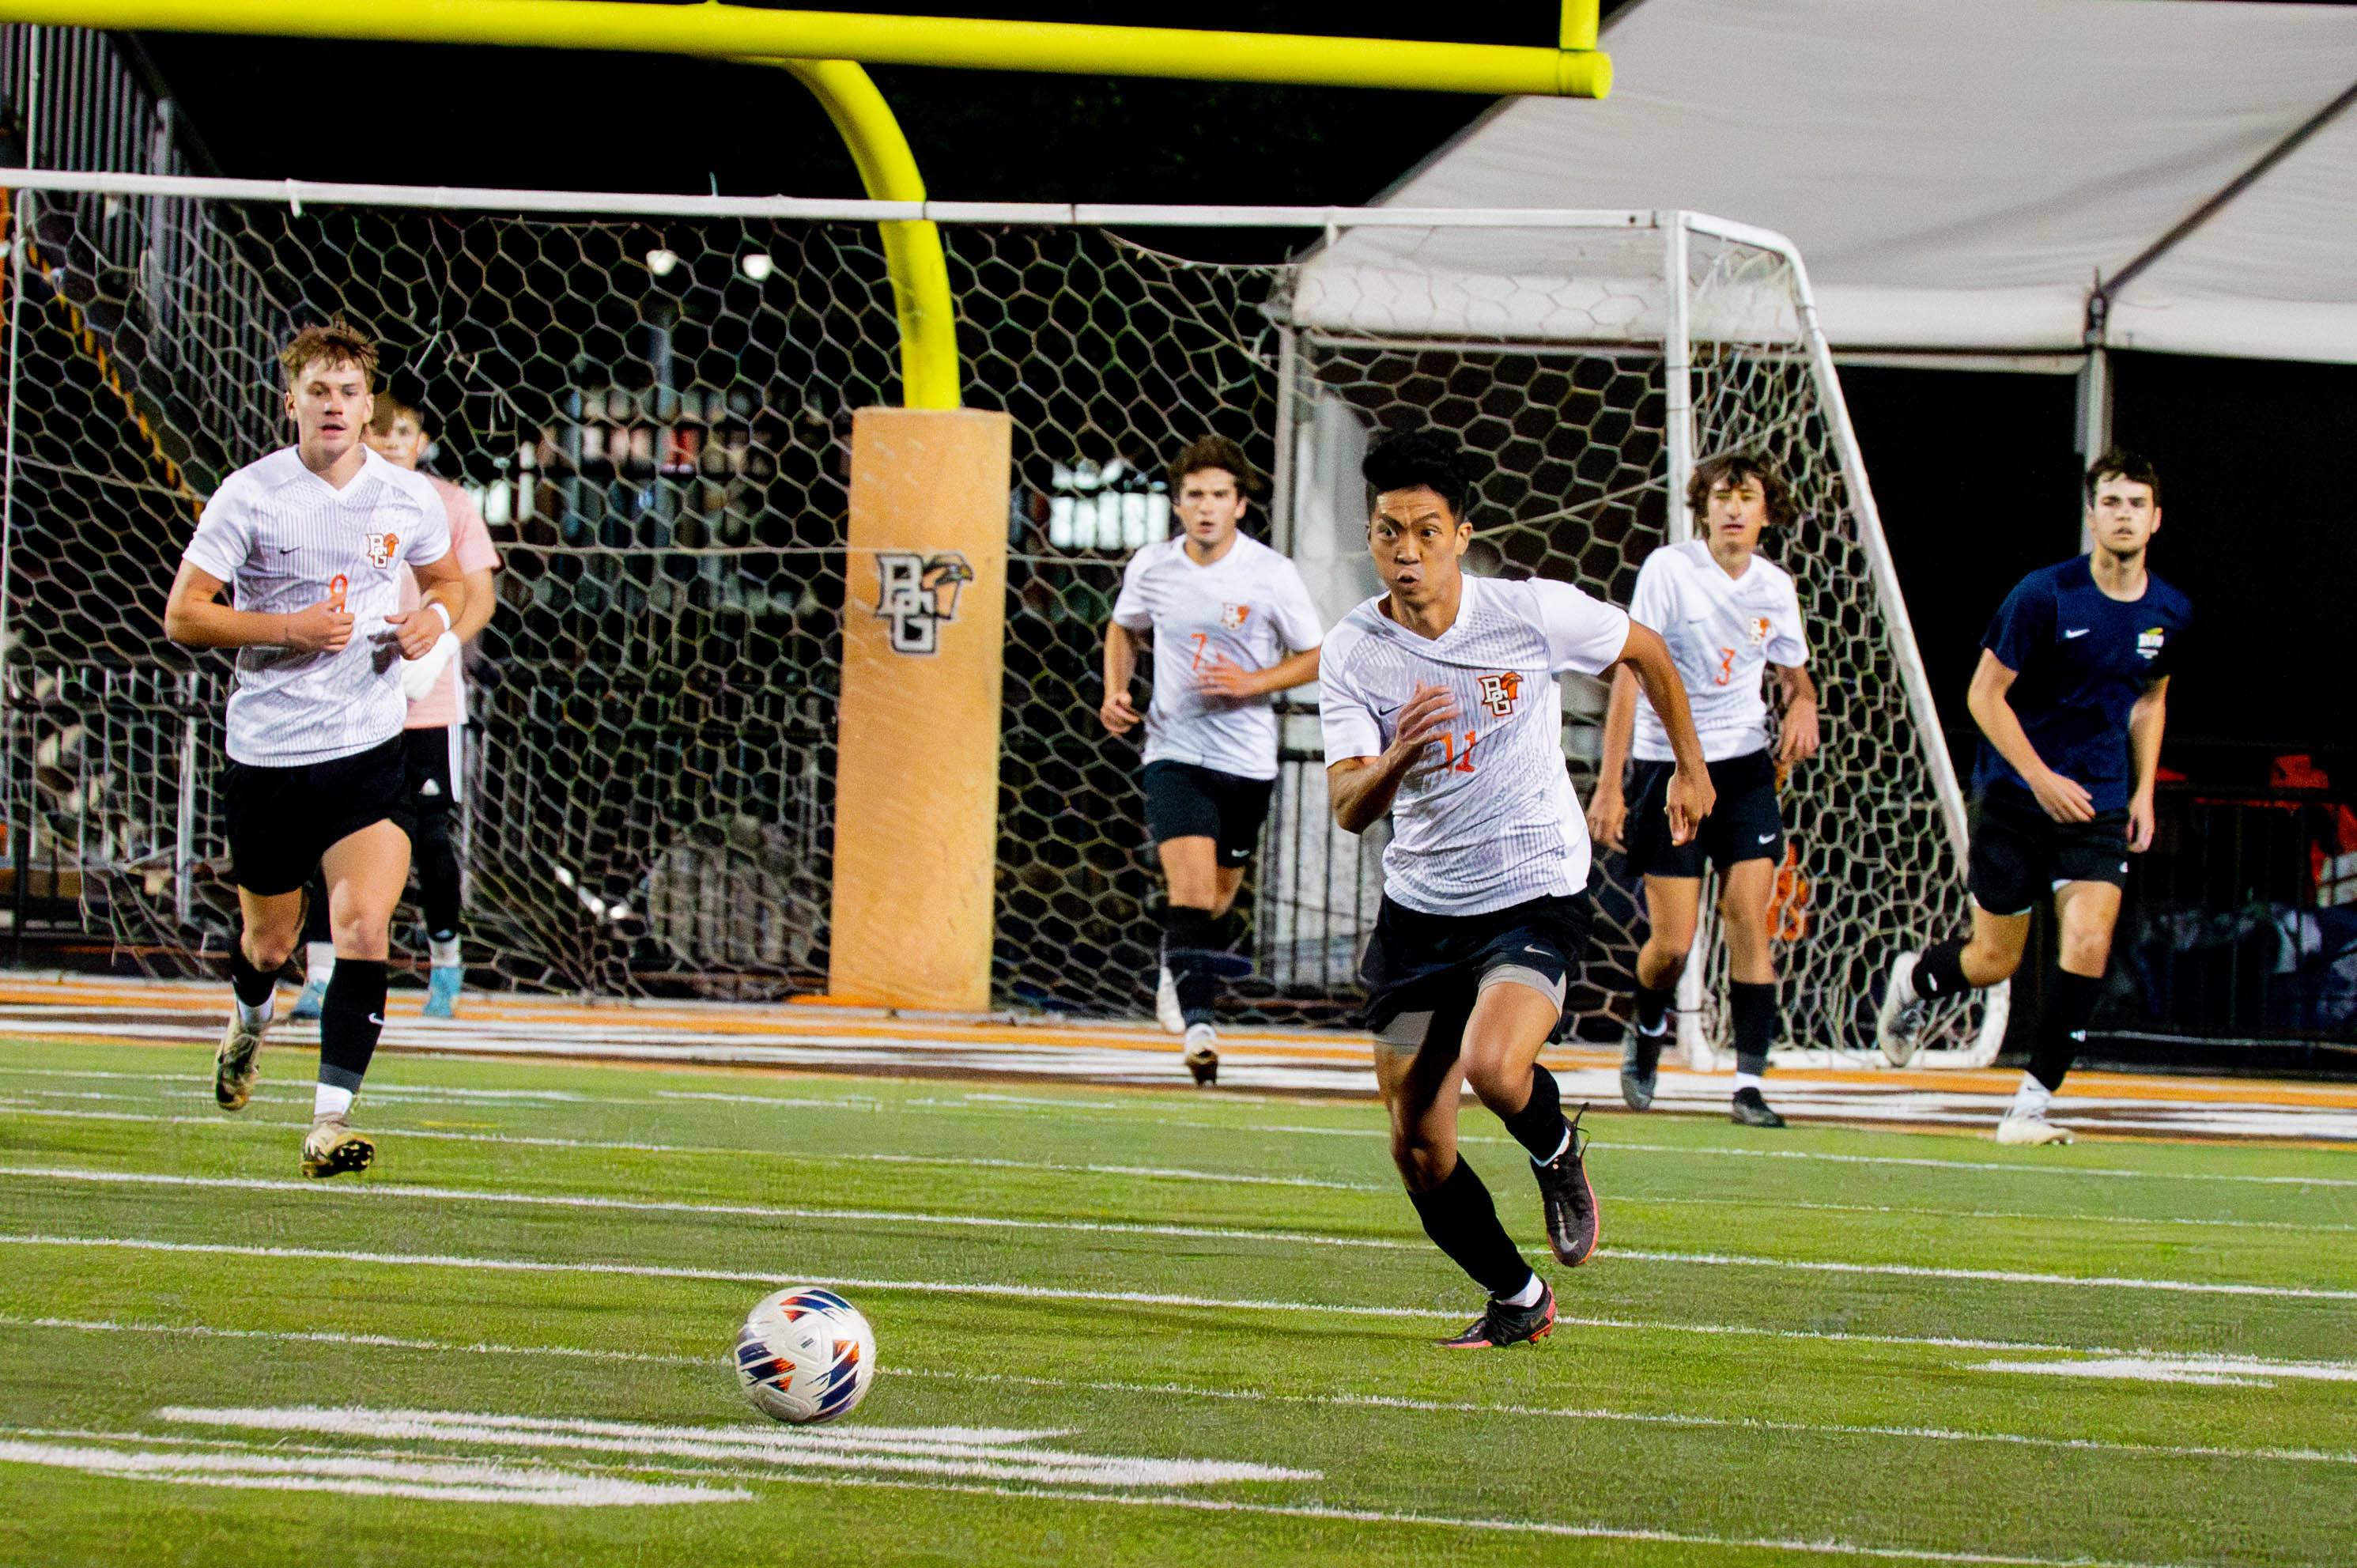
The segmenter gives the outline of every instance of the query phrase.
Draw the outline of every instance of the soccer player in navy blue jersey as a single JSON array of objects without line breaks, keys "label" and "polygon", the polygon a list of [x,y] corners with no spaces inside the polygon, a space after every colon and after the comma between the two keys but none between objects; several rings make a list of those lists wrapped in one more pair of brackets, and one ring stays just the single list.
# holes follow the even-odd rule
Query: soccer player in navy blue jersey
[{"label": "soccer player in navy blue jersey", "polygon": [[2060,964],[2037,1022],[2030,1066],[1996,1133],[2000,1144],[2070,1143],[2072,1135],[2045,1114],[2084,1038],[2106,965],[2131,854],[2147,849],[2154,834],[2154,785],[2165,724],[2167,685],[2192,613],[2187,597],[2147,568],[2147,547],[2161,521],[2159,478],[2146,458],[2115,447],[2091,465],[2085,485],[2091,553],[2029,574],[2010,592],[1987,630],[1967,703],[1983,736],[1975,770],[1968,879],[1974,908],[1970,940],[1950,940],[1894,961],[1878,1021],[1880,1047],[1894,1065],[1905,1066],[1918,1048],[1930,1003],[2009,979],[2022,961],[2033,906],[2050,894],[2061,929]]}]

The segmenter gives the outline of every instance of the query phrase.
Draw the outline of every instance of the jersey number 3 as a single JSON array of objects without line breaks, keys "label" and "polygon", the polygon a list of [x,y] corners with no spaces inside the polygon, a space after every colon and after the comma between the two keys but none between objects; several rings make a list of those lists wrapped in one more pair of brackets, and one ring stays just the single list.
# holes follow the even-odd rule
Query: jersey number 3
[{"label": "jersey number 3", "polygon": [[1718,671],[1714,679],[1714,683],[1720,686],[1731,685],[1734,672],[1733,665],[1738,650],[1732,648],[1723,647],[1719,650],[1720,657]]}]

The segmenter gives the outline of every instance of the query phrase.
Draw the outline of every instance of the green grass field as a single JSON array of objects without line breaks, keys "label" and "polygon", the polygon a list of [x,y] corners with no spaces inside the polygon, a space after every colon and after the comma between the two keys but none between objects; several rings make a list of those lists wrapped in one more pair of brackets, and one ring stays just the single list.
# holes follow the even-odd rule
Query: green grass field
[{"label": "green grass field", "polygon": [[[2331,1152],[2114,1143],[2015,1151],[1980,1140],[1801,1127],[1770,1135],[1697,1118],[1592,1117],[1605,1251],[1555,1283],[1565,1321],[1540,1347],[1452,1355],[1429,1343],[1472,1316],[1476,1294],[1424,1240],[1389,1168],[1374,1107],[1260,1098],[382,1058],[361,1108],[381,1157],[367,1177],[307,1184],[295,1171],[312,1058],[274,1047],[255,1105],[235,1119],[212,1110],[205,1052],[6,1043],[0,1053],[0,1560],[9,1563],[1789,1563],[1804,1554],[1981,1563],[2357,1562],[2357,1164]],[[742,1403],[726,1354],[742,1312],[776,1283],[835,1282],[876,1323],[881,1375],[849,1422],[806,1432],[775,1426]],[[1541,1254],[1534,1191],[1495,1122],[1473,1109],[1469,1146],[1518,1237]]]}]

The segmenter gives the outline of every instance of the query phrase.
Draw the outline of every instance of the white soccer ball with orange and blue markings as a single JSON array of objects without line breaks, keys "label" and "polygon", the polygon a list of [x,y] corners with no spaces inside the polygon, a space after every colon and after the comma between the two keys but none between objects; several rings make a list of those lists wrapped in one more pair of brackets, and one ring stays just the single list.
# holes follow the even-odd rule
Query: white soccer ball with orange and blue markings
[{"label": "white soccer ball with orange and blue markings", "polygon": [[837,1294],[818,1286],[798,1285],[775,1292],[756,1305],[738,1333],[735,1357],[745,1396],[756,1409],[781,1422],[800,1424],[829,1422],[850,1412],[866,1394],[876,1369],[875,1333],[863,1314]]}]

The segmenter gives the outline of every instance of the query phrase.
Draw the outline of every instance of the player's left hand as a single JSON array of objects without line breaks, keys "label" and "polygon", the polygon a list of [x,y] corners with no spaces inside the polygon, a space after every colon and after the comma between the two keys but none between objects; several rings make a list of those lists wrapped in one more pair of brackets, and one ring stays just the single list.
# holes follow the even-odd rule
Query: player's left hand
[{"label": "player's left hand", "polygon": [[1197,673],[1196,682],[1199,693],[1206,696],[1231,699],[1244,699],[1261,694],[1255,679],[1259,671],[1248,671],[1222,656]]},{"label": "player's left hand", "polygon": [[423,605],[417,609],[396,613],[385,618],[388,637],[399,649],[404,659],[415,660],[426,655],[448,628],[444,616]]},{"label": "player's left hand", "polygon": [[2142,794],[2133,798],[2129,805],[2126,827],[2127,843],[2130,853],[2142,854],[2150,848],[2155,833],[2155,813],[2153,798],[2148,794]]},{"label": "player's left hand", "polygon": [[1706,770],[1692,773],[1681,767],[1675,769],[1668,786],[1665,801],[1673,844],[1682,845],[1693,840],[1700,823],[1715,807],[1715,789]]},{"label": "player's left hand", "polygon": [[1817,703],[1811,701],[1797,701],[1787,706],[1783,715],[1775,761],[1781,769],[1808,759],[1817,752],[1821,743]]}]

